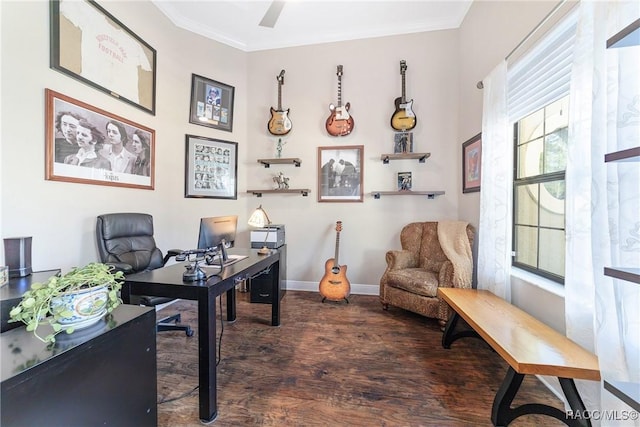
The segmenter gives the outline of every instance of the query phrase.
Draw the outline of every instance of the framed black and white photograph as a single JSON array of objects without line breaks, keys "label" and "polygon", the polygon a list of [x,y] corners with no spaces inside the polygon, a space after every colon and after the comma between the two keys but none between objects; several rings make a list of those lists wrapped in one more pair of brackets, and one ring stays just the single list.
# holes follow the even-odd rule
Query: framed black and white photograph
[{"label": "framed black and white photograph", "polygon": [[400,191],[404,191],[411,190],[412,186],[412,172],[398,172],[397,175],[397,190]]},{"label": "framed black and white photograph", "polygon": [[52,0],[50,4],[51,33],[50,48],[50,67],[112,96],[143,110],[155,115],[156,63],[156,50],[128,28],[94,1],[62,0]]},{"label": "framed black and white photograph", "polygon": [[463,193],[477,192],[480,191],[481,169],[481,161],[482,143],[481,134],[478,134],[463,143],[462,149]]},{"label": "framed black and white photograph", "polygon": [[318,202],[363,202],[363,159],[364,145],[358,146],[318,147]]},{"label": "framed black and white photograph", "polygon": [[398,154],[411,153],[413,152],[413,132],[398,132],[394,134],[394,153]]},{"label": "framed black and white photograph", "polygon": [[192,76],[191,100],[189,121],[195,124],[206,126],[226,131],[232,132],[233,124],[234,88],[235,87],[194,74]]},{"label": "framed black and white photograph", "polygon": [[186,135],[185,196],[185,197],[227,199],[237,199],[237,143],[228,141],[191,135]]},{"label": "framed black and white photograph", "polygon": [[144,126],[46,88],[45,92],[46,102],[45,122],[46,132],[46,161],[45,176],[46,180],[148,189],[154,190],[155,138],[155,131]]}]

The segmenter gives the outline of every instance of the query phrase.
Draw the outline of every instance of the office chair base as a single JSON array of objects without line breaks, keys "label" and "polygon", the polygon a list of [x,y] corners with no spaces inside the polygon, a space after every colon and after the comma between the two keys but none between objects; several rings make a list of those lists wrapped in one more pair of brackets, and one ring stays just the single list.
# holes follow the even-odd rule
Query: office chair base
[{"label": "office chair base", "polygon": [[168,331],[184,331],[187,337],[190,337],[194,335],[194,332],[189,325],[180,324],[181,316],[179,313],[174,315],[163,318],[157,322],[157,332]]}]

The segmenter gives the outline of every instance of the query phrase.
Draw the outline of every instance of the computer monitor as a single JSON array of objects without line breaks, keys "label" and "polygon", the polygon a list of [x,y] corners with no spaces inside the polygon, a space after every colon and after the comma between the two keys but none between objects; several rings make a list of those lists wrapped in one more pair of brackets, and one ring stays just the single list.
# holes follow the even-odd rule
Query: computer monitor
[{"label": "computer monitor", "polygon": [[237,216],[221,216],[219,217],[213,217],[201,218],[199,232],[198,245],[198,249],[207,249],[216,247],[219,251],[223,261],[226,262],[228,258],[226,249],[233,247],[236,235],[237,225]]}]

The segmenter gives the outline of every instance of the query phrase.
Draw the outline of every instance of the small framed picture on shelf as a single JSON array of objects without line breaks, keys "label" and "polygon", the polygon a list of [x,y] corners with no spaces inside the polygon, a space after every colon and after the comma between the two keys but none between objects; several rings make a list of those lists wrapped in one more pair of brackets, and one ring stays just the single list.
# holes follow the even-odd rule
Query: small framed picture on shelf
[{"label": "small framed picture on shelf", "polygon": [[394,153],[398,154],[399,153],[413,153],[413,132],[397,132],[394,136]]},{"label": "small framed picture on shelf", "polygon": [[412,173],[410,172],[398,172],[397,175],[397,187],[398,191],[406,191],[411,190],[412,184]]}]

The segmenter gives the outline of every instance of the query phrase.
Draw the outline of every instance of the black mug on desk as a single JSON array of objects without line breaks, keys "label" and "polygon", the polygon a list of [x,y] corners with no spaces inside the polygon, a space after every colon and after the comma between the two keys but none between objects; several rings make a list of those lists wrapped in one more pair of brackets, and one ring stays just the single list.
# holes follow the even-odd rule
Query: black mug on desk
[{"label": "black mug on desk", "polygon": [[14,238],[4,238],[5,262],[9,269],[9,278],[24,277],[29,275],[32,273],[31,260],[32,237],[18,237]]}]

